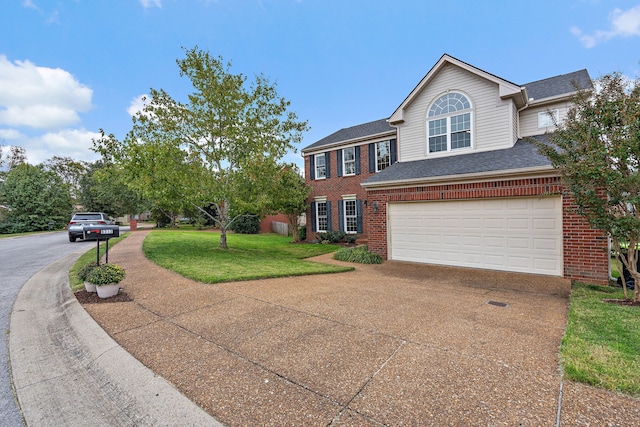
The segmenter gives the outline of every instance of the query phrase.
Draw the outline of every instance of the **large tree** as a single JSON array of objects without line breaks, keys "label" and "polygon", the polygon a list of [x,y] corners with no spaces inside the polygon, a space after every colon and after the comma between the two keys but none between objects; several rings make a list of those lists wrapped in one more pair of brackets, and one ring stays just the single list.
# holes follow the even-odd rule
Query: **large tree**
[{"label": "large tree", "polygon": [[46,160],[43,165],[45,169],[57,173],[69,187],[74,204],[78,203],[80,192],[80,181],[87,172],[88,166],[88,162],[77,161],[69,157],[54,156],[51,158]]},{"label": "large tree", "polygon": [[[121,144],[111,136],[96,141],[96,146],[103,156],[112,153],[117,161],[125,163],[127,168],[135,168],[140,179],[154,181],[152,168],[157,167],[141,160],[151,154],[158,158],[164,169],[158,173],[167,178],[164,182],[185,201],[207,213],[204,207],[213,207],[217,215],[209,215],[220,229],[220,247],[227,248],[227,231],[242,212],[261,210],[269,204],[264,192],[273,180],[278,170],[277,162],[301,140],[302,134],[307,128],[307,122],[298,120],[297,115],[289,109],[290,102],[279,96],[274,85],[263,76],[257,76],[249,85],[244,75],[230,73],[231,64],[196,48],[185,50],[186,57],[177,61],[181,76],[189,78],[194,90],[185,103],[176,100],[163,90],[151,89],[147,105],[133,118],[133,128]],[[240,213],[232,217],[231,212]]]},{"label": "large tree", "polygon": [[634,301],[640,301],[640,274],[637,267],[638,251],[633,249],[638,247],[640,238],[640,82],[628,80],[618,73],[612,73],[597,79],[594,90],[580,90],[575,97],[573,106],[569,109],[566,121],[557,124],[557,130],[549,134],[550,144],[538,144],[541,150],[562,173],[564,181],[574,196],[578,211],[593,227],[607,232],[611,237],[613,249],[620,257],[622,262],[635,280]]},{"label": "large tree", "polygon": [[56,173],[44,170],[43,166],[34,166],[27,164],[20,164],[13,167],[6,177],[0,198],[9,208],[5,221],[11,225],[12,231],[17,232],[45,230],[49,229],[49,223],[54,223],[56,228],[61,227],[68,222],[72,212],[72,203],[68,186]]}]

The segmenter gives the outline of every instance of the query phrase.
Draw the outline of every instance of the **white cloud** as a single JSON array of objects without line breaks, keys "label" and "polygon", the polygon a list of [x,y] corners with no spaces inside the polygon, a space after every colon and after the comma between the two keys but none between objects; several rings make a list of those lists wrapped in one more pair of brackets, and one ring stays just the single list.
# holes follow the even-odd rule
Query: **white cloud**
[{"label": "white cloud", "polygon": [[612,27],[608,30],[597,30],[591,34],[585,34],[580,28],[576,27],[570,28],[570,32],[577,37],[586,48],[590,48],[616,37],[625,37],[640,36],[640,4],[625,11],[617,8],[612,11],[609,15],[609,20]]},{"label": "white cloud", "polygon": [[94,161],[99,159],[100,155],[91,150],[92,144],[92,139],[96,139],[100,137],[99,132],[92,132],[82,129],[69,129],[56,132],[51,132],[36,136],[30,137],[23,135],[16,135],[15,138],[7,139],[3,145],[13,145],[25,148],[29,164],[39,164],[55,155],[63,157],[70,157],[79,161]]},{"label": "white cloud", "polygon": [[21,126],[42,129],[57,129],[80,122],[79,113],[89,111],[92,107],[92,90],[78,82],[70,73],[64,70],[36,66],[28,61],[20,61],[10,62],[4,55],[0,55],[0,125]]},{"label": "white cloud", "polygon": [[23,6],[26,8],[34,9],[35,10],[40,11],[40,8],[31,0],[24,0],[23,2]]},{"label": "white cloud", "polygon": [[145,106],[148,102],[149,96],[146,94],[142,94],[144,95],[140,95],[132,100],[129,107],[128,106],[127,111],[132,117],[136,115],[138,112],[143,110]]},{"label": "white cloud", "polygon": [[140,0],[140,4],[146,9],[153,8],[151,7],[156,7],[161,8],[162,6],[162,0]]}]

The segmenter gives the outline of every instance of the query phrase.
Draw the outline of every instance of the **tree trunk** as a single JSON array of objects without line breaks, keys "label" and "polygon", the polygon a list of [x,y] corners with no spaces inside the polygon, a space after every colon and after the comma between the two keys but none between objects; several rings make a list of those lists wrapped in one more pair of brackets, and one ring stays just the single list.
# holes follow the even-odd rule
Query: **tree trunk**
[{"label": "tree trunk", "polygon": [[220,232],[220,248],[224,249],[228,249],[227,242],[226,226],[225,228],[221,227]]}]

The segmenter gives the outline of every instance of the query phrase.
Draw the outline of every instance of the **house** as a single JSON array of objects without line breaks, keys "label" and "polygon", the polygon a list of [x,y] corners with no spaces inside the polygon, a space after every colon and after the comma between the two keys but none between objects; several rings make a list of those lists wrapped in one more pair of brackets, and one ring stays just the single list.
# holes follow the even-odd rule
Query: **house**
[{"label": "house", "polygon": [[439,60],[388,118],[340,130],[303,149],[307,182],[313,189],[309,202],[307,235],[334,229],[356,234],[385,259],[558,276],[594,283],[607,283],[609,276],[609,242],[605,233],[593,229],[576,213],[572,196],[547,158],[539,154],[529,138],[541,138],[565,117],[576,88],[592,87],[588,71],[582,70],[521,85],[513,83],[445,54]]}]

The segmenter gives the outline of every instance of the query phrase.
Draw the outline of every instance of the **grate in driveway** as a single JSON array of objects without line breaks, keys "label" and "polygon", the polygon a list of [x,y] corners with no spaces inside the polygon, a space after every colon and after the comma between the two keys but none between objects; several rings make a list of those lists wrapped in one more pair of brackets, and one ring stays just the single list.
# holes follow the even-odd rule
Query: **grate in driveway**
[{"label": "grate in driveway", "polygon": [[487,305],[488,304],[500,307],[507,307],[508,305],[507,303],[495,301],[487,301]]}]

